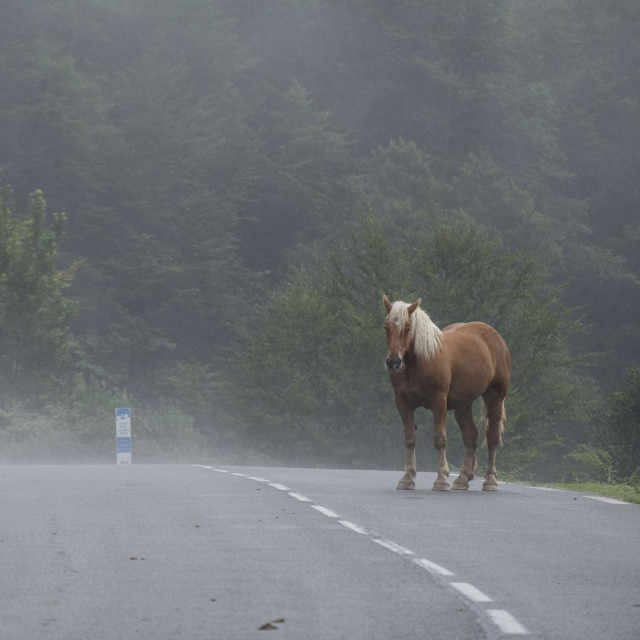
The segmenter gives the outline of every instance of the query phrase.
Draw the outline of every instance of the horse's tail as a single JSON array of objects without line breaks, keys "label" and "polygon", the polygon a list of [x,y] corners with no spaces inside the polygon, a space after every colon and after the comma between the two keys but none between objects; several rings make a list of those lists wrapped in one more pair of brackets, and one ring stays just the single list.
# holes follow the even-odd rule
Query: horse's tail
[{"label": "horse's tail", "polygon": [[[482,446],[486,446],[487,442],[487,429],[489,425],[489,414],[486,401],[483,398],[481,424],[484,428],[484,438]],[[501,400],[501,411],[499,425],[499,434],[500,438],[499,443],[502,444],[502,435],[505,430],[506,412],[504,399]]]}]

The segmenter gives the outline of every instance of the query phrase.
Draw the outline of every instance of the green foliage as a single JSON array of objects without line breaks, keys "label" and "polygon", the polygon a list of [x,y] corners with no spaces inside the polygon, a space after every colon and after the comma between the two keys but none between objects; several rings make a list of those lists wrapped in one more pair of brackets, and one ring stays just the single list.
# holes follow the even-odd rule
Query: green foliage
[{"label": "green foliage", "polygon": [[413,257],[411,266],[417,291],[424,291],[424,298],[435,320],[442,326],[456,321],[483,320],[499,329],[509,344],[513,361],[512,390],[508,404],[520,447],[534,448],[558,437],[559,423],[585,421],[588,415],[582,408],[589,399],[583,382],[571,372],[578,361],[569,355],[568,339],[580,329],[579,323],[571,319],[571,313],[560,301],[560,289],[549,287],[541,263],[527,252],[506,252],[498,235],[463,217],[458,221],[443,222],[438,228],[418,234],[415,244],[418,248]]},{"label": "green foliage", "polygon": [[15,462],[102,463],[115,461],[115,429],[114,408],[121,406],[132,406],[132,434],[134,462],[168,462],[175,463],[197,459],[203,449],[204,438],[193,429],[192,418],[176,407],[171,405],[155,408],[141,404],[125,392],[110,388],[103,383],[78,374],[65,388],[64,395],[38,411],[29,408],[28,404],[11,401],[0,412],[0,463]]},{"label": "green foliage", "polygon": [[607,453],[611,462],[611,476],[614,481],[627,481],[640,475],[640,367],[627,370],[623,384],[606,396],[596,416],[597,433],[599,443]]},{"label": "green foliage", "polygon": [[64,296],[72,281],[77,264],[62,271],[57,271],[58,249],[65,223],[65,216],[55,214],[48,225],[45,201],[40,190],[31,194],[28,220],[20,220],[13,216],[9,207],[11,192],[7,187],[0,197],[0,379],[7,395],[28,391],[30,383],[46,381],[49,376],[59,373],[68,358],[71,340],[70,323],[76,309],[76,304]]},{"label": "green foliage", "polygon": [[[273,289],[287,304],[292,268],[319,296],[300,299],[300,314],[328,318],[317,339],[326,340],[336,324],[361,326],[349,339],[360,345],[363,369],[376,345],[379,292],[420,293],[443,322],[469,312],[503,324],[520,359],[510,400],[510,422],[521,425],[502,455],[527,474],[542,456],[550,469],[560,470],[574,443],[591,443],[590,400],[598,397],[597,383],[572,372],[590,363],[570,354],[604,353],[589,371],[599,380],[619,381],[624,369],[637,366],[640,265],[637,223],[640,95],[638,89],[640,11],[637,1],[555,0],[436,0],[429,2],[282,0],[261,3],[224,0],[36,0],[2,3],[0,27],[0,144],[4,173],[20,194],[40,185],[54,209],[69,212],[69,224],[60,247],[62,265],[84,260],[68,294],[78,302],[70,369],[127,391],[152,406],[160,396],[188,410],[197,428],[221,443],[247,428],[221,395],[221,381],[247,332],[251,349],[266,318],[246,311],[261,307]],[[35,407],[63,388],[61,377],[70,334],[47,325],[46,315],[63,320],[67,311],[55,304],[24,323],[38,333],[39,355],[19,364],[10,350],[0,356],[3,383],[16,374]],[[288,405],[315,406],[314,384],[325,395],[329,418],[310,430],[327,449],[340,420],[342,370],[309,374],[301,356]],[[342,235],[361,211],[373,210],[383,220],[358,223],[356,248],[346,250]],[[290,419],[269,409],[286,432],[307,415],[294,408]],[[340,358],[339,348],[321,347],[323,367]],[[567,309],[579,308],[586,330],[577,334]],[[0,336],[16,344],[12,320]],[[454,220],[457,238],[440,231]],[[382,460],[387,441],[380,435],[377,446]],[[345,459],[358,459],[359,452],[345,449]],[[475,234],[487,245],[486,251],[473,244]],[[533,410],[542,396],[546,410]]]},{"label": "green foliage", "polygon": [[[363,358],[369,366],[375,353],[370,342],[377,332],[363,331],[354,309],[349,305],[343,306],[344,299],[331,290],[330,283],[313,284],[315,277],[302,270],[296,274],[283,292],[272,297],[269,307],[256,320],[256,331],[248,337],[246,349],[241,358],[238,376],[233,381],[231,397],[247,420],[245,429],[248,442],[267,453],[277,456],[291,457],[298,462],[355,464],[383,453],[386,440],[376,424],[366,425],[363,416],[369,417],[372,406],[379,406],[380,385],[370,367],[362,371],[356,371]],[[368,451],[362,451],[354,434],[367,430]],[[361,380],[354,388],[355,372]]]},{"label": "green foliage", "polygon": [[318,238],[333,239],[356,199],[349,185],[349,176],[354,170],[353,160],[349,155],[349,144],[345,134],[336,130],[329,111],[319,109],[305,87],[294,81],[286,87],[266,87],[263,108],[250,115],[250,122],[259,136],[246,168],[238,177],[238,187],[242,193],[239,215],[244,219],[239,232],[243,259],[254,269],[274,269],[282,276],[282,266],[306,253],[306,247]]},{"label": "green foliage", "polygon": [[[400,450],[400,431],[383,362],[384,342],[380,328],[383,315],[381,293],[408,300],[422,295],[423,306],[441,327],[455,321],[484,320],[499,328],[510,345],[514,364],[513,387],[508,399],[509,427],[505,436],[505,466],[522,472],[551,465],[549,449],[557,445],[566,450],[571,446],[562,430],[563,424],[585,420],[582,406],[589,402],[580,380],[573,373],[567,343],[577,326],[558,300],[558,291],[548,289],[540,267],[530,255],[502,251],[499,238],[465,216],[442,218],[421,232],[407,232],[393,239],[385,237],[381,221],[369,216],[355,228],[350,242],[334,250],[311,269],[298,271],[256,320],[256,331],[249,336],[233,392],[247,421],[251,438],[259,438],[269,449],[305,460],[359,464],[391,464]],[[519,452],[533,450],[538,454],[528,462],[519,457]]]},{"label": "green foliage", "polygon": [[448,202],[450,188],[438,178],[433,168],[433,160],[430,154],[415,143],[400,139],[390,141],[387,146],[377,148],[364,166],[366,170],[356,178],[358,188],[365,194],[371,208],[383,214],[399,226],[420,224],[420,220]]},{"label": "green foliage", "polygon": [[580,444],[577,448],[564,456],[561,467],[558,470],[558,475],[564,483],[573,482],[582,482],[586,481],[605,482],[608,480],[608,468],[609,466],[607,458],[601,451],[585,444]]}]

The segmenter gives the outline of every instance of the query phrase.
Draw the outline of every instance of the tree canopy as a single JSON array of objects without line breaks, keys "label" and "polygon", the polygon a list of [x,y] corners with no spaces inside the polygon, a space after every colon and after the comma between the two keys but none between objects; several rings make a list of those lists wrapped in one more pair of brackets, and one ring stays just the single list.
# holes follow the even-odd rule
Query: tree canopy
[{"label": "tree canopy", "polygon": [[21,220],[13,215],[10,208],[12,197],[10,189],[5,188],[0,198],[0,381],[9,394],[15,396],[37,393],[38,387],[34,385],[59,372],[68,358],[71,341],[70,323],[76,309],[76,304],[64,296],[71,283],[76,265],[57,272],[58,249],[65,223],[65,215],[55,215],[47,226],[46,204],[41,191],[31,193],[28,219]]},{"label": "tree canopy", "polygon": [[[523,454],[512,466],[530,473],[536,456],[558,466],[572,446],[594,447],[599,443],[595,419],[576,399],[610,393],[640,358],[640,268],[638,203],[640,86],[640,9],[636,1],[548,0],[353,1],[285,0],[34,0],[25,4],[0,0],[0,171],[16,193],[16,212],[1,233],[3,312],[28,317],[23,326],[8,320],[2,341],[28,341],[34,353],[18,364],[9,347],[3,352],[0,379],[38,377],[40,406],[54,400],[44,381],[117,390],[150,407],[183,412],[214,446],[230,446],[267,416],[273,431],[303,432],[308,441],[342,438],[337,420],[313,430],[317,417],[346,411],[337,382],[373,366],[380,349],[378,294],[421,295],[428,310],[441,321],[486,318],[510,336],[516,353],[513,423]],[[256,363],[283,358],[275,350],[275,327],[282,327],[300,351],[290,365],[297,373],[289,390],[273,388]],[[36,293],[10,298],[30,262],[43,278]],[[67,211],[67,221],[37,222],[43,196],[26,197],[39,188],[55,211]],[[359,354],[352,369],[333,371],[332,357],[352,343]],[[41,244],[18,258],[16,237],[25,237],[41,224]],[[251,390],[236,382],[241,363],[258,376]],[[273,404],[287,392],[297,399],[287,416]],[[380,397],[365,404],[383,411],[377,422],[392,422]],[[0,393],[0,410],[16,398],[7,386]],[[38,336],[33,340],[9,333],[9,326]],[[543,415],[532,410],[542,395],[548,404]],[[352,401],[353,423],[375,419],[358,413]],[[294,340],[294,316],[307,328]],[[384,464],[377,444],[366,455]],[[73,279],[61,265],[81,264]],[[313,371],[303,370],[306,357],[316,363]]]}]

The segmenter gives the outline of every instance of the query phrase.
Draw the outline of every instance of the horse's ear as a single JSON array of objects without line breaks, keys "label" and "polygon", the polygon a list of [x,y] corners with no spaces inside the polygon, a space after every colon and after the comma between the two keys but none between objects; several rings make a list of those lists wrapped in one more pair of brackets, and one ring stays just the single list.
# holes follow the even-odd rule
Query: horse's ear
[{"label": "horse's ear", "polygon": [[392,304],[386,295],[383,295],[383,302],[387,312],[390,312],[392,307]]},{"label": "horse's ear", "polygon": [[411,315],[421,303],[421,299],[419,298],[415,301],[410,305],[409,304],[408,311],[409,315]]}]

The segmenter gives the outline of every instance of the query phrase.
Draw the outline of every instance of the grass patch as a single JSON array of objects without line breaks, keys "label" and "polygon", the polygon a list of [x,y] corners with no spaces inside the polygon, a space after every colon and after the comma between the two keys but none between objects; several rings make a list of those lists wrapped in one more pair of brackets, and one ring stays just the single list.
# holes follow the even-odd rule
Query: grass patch
[{"label": "grass patch", "polygon": [[640,504],[640,487],[626,484],[609,484],[593,482],[577,482],[573,483],[555,483],[540,485],[541,486],[547,486],[585,493],[594,494]]}]

